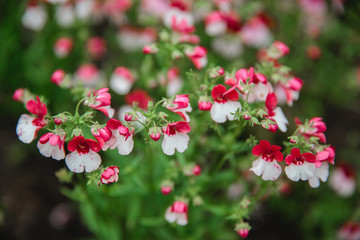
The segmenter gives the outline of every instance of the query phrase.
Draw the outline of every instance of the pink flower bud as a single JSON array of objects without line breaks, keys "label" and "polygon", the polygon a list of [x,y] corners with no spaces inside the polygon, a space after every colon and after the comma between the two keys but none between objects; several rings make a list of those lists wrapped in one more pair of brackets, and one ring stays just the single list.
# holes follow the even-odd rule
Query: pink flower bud
[{"label": "pink flower bud", "polygon": [[236,232],[243,238],[247,238],[249,231],[248,229],[241,229]]},{"label": "pink flower bud", "polygon": [[136,116],[134,119],[134,116],[130,114],[126,113],[124,115],[124,120],[126,121],[130,121],[137,120]]},{"label": "pink flower bud", "polygon": [[199,101],[198,104],[199,110],[206,111],[210,111],[211,107],[212,107],[212,103],[209,101]]},{"label": "pink flower bud", "polygon": [[161,129],[157,127],[154,127],[149,129],[149,134],[151,138],[155,141],[158,141],[160,139],[161,135]]},{"label": "pink flower bud", "polygon": [[161,191],[163,195],[167,195],[171,193],[173,188],[171,187],[173,186],[162,186],[161,189]]},{"label": "pink flower bud", "polygon": [[66,74],[64,70],[60,69],[59,69],[55,71],[54,72],[51,77],[50,79],[51,81],[52,82],[57,85],[60,86],[64,79],[65,75]]},{"label": "pink flower bud", "polygon": [[251,119],[251,115],[245,114],[243,115],[245,116],[243,116],[245,120],[250,120]]},{"label": "pink flower bud", "polygon": [[119,169],[117,166],[110,166],[102,173],[101,177],[101,181],[104,185],[105,184],[116,182],[118,181],[118,177]]},{"label": "pink flower bud", "polygon": [[25,89],[23,88],[19,88],[17,89],[16,89],[12,97],[12,98],[14,101],[18,101],[23,103],[24,99],[24,97]]},{"label": "pink flower bud", "polygon": [[57,125],[59,125],[63,123],[63,122],[62,118],[54,118],[54,123]]},{"label": "pink flower bud", "polygon": [[58,58],[63,58],[67,57],[70,52],[71,51],[73,46],[73,42],[71,38],[66,37],[62,37],[57,40],[54,46],[54,50],[55,54]]},{"label": "pink flower bud", "polygon": [[143,53],[146,54],[154,54],[158,52],[157,48],[149,45],[147,45],[143,47]]},{"label": "pink flower bud", "polygon": [[195,166],[192,170],[193,174],[197,176],[201,174],[201,167],[199,165],[195,165]]},{"label": "pink flower bud", "polygon": [[274,47],[281,53],[280,57],[287,55],[290,51],[289,47],[287,45],[280,41],[275,41],[273,44]]}]

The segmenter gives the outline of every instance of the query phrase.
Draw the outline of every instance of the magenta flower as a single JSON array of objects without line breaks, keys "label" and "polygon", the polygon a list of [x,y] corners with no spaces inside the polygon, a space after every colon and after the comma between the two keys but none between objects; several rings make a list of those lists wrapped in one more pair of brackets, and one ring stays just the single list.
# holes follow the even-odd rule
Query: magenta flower
[{"label": "magenta flower", "polygon": [[176,201],[171,205],[173,206],[168,207],[165,214],[165,218],[168,222],[172,223],[175,222],[179,225],[186,225],[188,222],[188,217],[187,215],[188,211],[188,207],[186,203],[181,201]]},{"label": "magenta flower", "polygon": [[104,171],[101,175],[101,180],[102,184],[105,184],[117,182],[118,180],[119,167],[115,166],[111,166],[104,170]]}]

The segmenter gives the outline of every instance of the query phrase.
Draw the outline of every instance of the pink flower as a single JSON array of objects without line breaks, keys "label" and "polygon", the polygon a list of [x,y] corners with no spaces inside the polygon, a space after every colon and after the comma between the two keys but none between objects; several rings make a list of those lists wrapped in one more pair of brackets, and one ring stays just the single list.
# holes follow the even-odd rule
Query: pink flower
[{"label": "pink flower", "polygon": [[289,47],[287,45],[280,41],[275,41],[272,46],[278,51],[278,55],[277,55],[278,57],[277,58],[283,57],[283,56],[287,55],[290,51]]},{"label": "pink flower", "polygon": [[33,100],[29,100],[26,105],[27,110],[31,113],[37,117],[34,117],[27,114],[22,114],[19,120],[17,125],[16,132],[20,140],[25,143],[30,143],[36,136],[37,132],[47,124],[47,121],[45,120],[45,116],[47,113],[47,108],[45,104],[46,103],[41,103],[40,99],[37,95],[36,97],[37,101]]},{"label": "pink flower", "polygon": [[267,140],[261,140],[259,144],[253,147],[252,154],[260,157],[252,163],[252,168],[249,170],[254,172],[258,176],[262,175],[262,179],[266,181],[269,180],[276,180],[280,175],[282,171],[281,167],[276,161],[280,162],[283,161],[283,155],[281,152],[281,147],[276,145],[271,145]]},{"label": "pink flower", "polygon": [[85,101],[85,105],[87,105],[92,108],[100,111],[110,118],[112,118],[114,114],[114,109],[110,107],[111,101],[111,97],[110,93],[108,93],[109,88],[101,88],[95,92],[91,91],[90,93],[90,97]]},{"label": "pink flower", "polygon": [[55,84],[59,86],[61,86],[62,83],[66,74],[64,70],[60,69],[59,69],[55,71],[54,72],[51,77],[50,80]]},{"label": "pink flower", "polygon": [[172,31],[178,32],[182,34],[189,34],[193,32],[194,32],[195,28],[193,25],[193,18],[191,14],[185,11],[183,11],[177,8],[172,8],[166,12],[163,19],[165,25],[170,28],[172,29]]},{"label": "pink flower", "polygon": [[13,100],[16,101],[23,103],[24,102],[24,98],[25,90],[24,88],[20,88],[16,89],[12,97]]},{"label": "pink flower", "polygon": [[120,155],[129,155],[132,150],[134,145],[133,136],[133,131],[130,131],[127,127],[123,126],[119,120],[115,119],[111,119],[107,121],[107,126],[110,130],[112,134],[111,138],[107,141],[106,140],[102,148],[105,152],[108,148],[113,149],[117,148]]},{"label": "pink flower", "polygon": [[163,127],[163,135],[162,148],[164,153],[168,155],[172,155],[176,152],[174,151],[176,150],[181,153],[185,151],[188,147],[189,137],[187,134],[191,131],[191,129],[188,123],[183,121],[179,121],[179,122],[170,123],[165,127]]},{"label": "pink flower", "polygon": [[235,119],[235,115],[233,115],[237,110],[241,111],[241,103],[237,100],[239,99],[239,95],[237,91],[229,89],[231,90],[226,91],[226,87],[223,85],[219,84],[214,87],[212,91],[212,96],[214,100],[214,102],[211,108],[210,113],[211,117],[215,122],[219,123],[223,123],[227,120],[231,121]]},{"label": "pink flower", "polygon": [[242,28],[240,34],[241,32],[241,40],[242,38],[244,44],[253,47],[258,48],[267,47],[270,43],[272,38],[271,33],[267,24],[260,16],[254,16],[245,23]]},{"label": "pink flower", "polygon": [[112,133],[110,129],[106,126],[102,127],[104,128],[96,128],[98,127],[91,128],[91,132],[95,138],[98,142],[101,149],[105,151],[106,150],[104,146],[105,146],[105,142],[109,141],[112,136]]},{"label": "pink flower", "polygon": [[315,117],[309,120],[309,127],[307,127],[297,118],[295,118],[295,122],[297,126],[299,129],[299,133],[303,135],[305,138],[316,137],[318,138],[321,143],[326,143],[326,138],[324,133],[326,130],[326,124],[321,120],[323,119],[319,117]]},{"label": "pink flower", "polygon": [[132,107],[135,104],[140,108],[144,110],[147,110],[148,108],[148,102],[151,101],[152,101],[152,99],[148,94],[146,91],[140,89],[136,89],[134,90],[125,96],[125,100],[128,105]]},{"label": "pink flower", "polygon": [[113,91],[121,95],[127,94],[129,92],[135,81],[135,80],[130,70],[125,67],[117,67],[111,77],[110,82],[110,86]]},{"label": "pink flower", "polygon": [[54,47],[54,51],[55,55],[59,58],[64,58],[68,56],[73,47],[73,42],[71,38],[65,37],[63,37],[56,40]]},{"label": "pink flower", "polygon": [[200,166],[196,164],[193,168],[192,171],[192,173],[196,176],[200,175],[202,170],[201,171],[201,167]]},{"label": "pink flower", "polygon": [[189,100],[189,99],[188,95],[184,94],[180,95],[176,95],[175,99],[170,103],[166,103],[164,104],[167,109],[173,112],[178,114],[187,122],[191,121],[190,120],[190,118],[187,112],[191,112],[192,110]]},{"label": "pink flower", "polygon": [[72,152],[66,155],[65,161],[69,169],[73,172],[80,173],[84,171],[91,172],[99,168],[101,161],[101,156],[96,152],[100,151],[100,147],[98,143],[94,140],[90,139],[86,139],[82,136],[77,136],[70,141],[68,145],[68,150]]},{"label": "pink flower", "polygon": [[106,44],[105,40],[101,37],[91,37],[87,42],[86,44],[87,50],[91,56],[92,57],[96,59],[98,59],[102,57],[105,54],[106,50]]},{"label": "pink flower", "polygon": [[206,66],[207,62],[207,49],[201,46],[197,46],[192,49],[189,49],[185,50],[185,53],[187,57],[191,60],[197,69],[201,69]]},{"label": "pink flower", "polygon": [[160,128],[158,127],[153,127],[149,129],[149,134],[151,138],[155,141],[158,141],[160,138],[162,134],[160,133],[162,133]]},{"label": "pink flower", "polygon": [[198,104],[198,106],[199,110],[206,111],[210,111],[210,110],[212,106],[212,104],[210,100],[204,97],[200,97]]},{"label": "pink flower", "polygon": [[188,222],[187,211],[188,213],[188,207],[186,203],[181,201],[176,201],[171,205],[173,206],[168,207],[165,214],[165,218],[168,222],[172,223],[175,222],[179,225],[186,225]]},{"label": "pink flower", "polygon": [[301,79],[296,77],[292,77],[285,83],[278,83],[276,87],[275,88],[275,92],[279,100],[280,104],[286,103],[289,105],[287,106],[292,106],[294,100],[298,100],[300,90],[301,90],[304,83]]},{"label": "pink flower", "polygon": [[111,166],[104,170],[104,171],[101,175],[101,180],[102,184],[107,184],[117,182],[118,180],[119,167],[115,166]]},{"label": "pink flower", "polygon": [[360,222],[354,222],[348,221],[341,227],[338,233],[338,238],[342,240],[359,240],[360,238]]},{"label": "pink flower", "polygon": [[161,191],[163,195],[167,195],[171,193],[172,191],[172,187],[170,186],[162,186],[161,189]]},{"label": "pink flower", "polygon": [[53,159],[60,160],[65,158],[64,142],[65,138],[65,133],[63,132],[57,133],[53,133],[49,132],[41,137],[38,142],[37,146],[41,154],[45,156],[46,157],[52,157]]},{"label": "pink flower", "polygon": [[308,180],[314,176],[316,165],[315,160],[316,162],[316,156],[313,154],[309,152],[303,153],[301,154],[300,150],[297,148],[293,148],[291,151],[291,155],[288,155],[285,159],[286,164],[290,166],[285,167],[285,172],[289,179],[293,181],[299,181],[300,179],[304,181]]},{"label": "pink flower", "polygon": [[89,87],[93,87],[97,85],[100,82],[101,78],[100,72],[96,66],[92,64],[82,64],[77,70],[75,74],[75,79],[78,81],[82,82],[84,86]]},{"label": "pink flower", "polygon": [[333,171],[330,176],[329,183],[332,189],[334,189],[337,194],[343,197],[348,197],[354,194],[356,187],[356,177],[354,167],[346,163],[339,163],[341,164],[337,165]]}]

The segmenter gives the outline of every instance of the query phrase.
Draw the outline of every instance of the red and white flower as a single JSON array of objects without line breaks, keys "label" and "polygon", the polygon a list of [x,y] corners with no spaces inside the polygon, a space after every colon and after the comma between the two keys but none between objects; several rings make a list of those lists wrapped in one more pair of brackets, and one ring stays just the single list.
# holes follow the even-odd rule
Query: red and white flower
[{"label": "red and white flower", "polygon": [[281,167],[277,162],[283,161],[283,155],[281,152],[281,147],[276,145],[271,145],[267,140],[261,140],[259,144],[255,146],[252,150],[252,154],[256,156],[261,156],[252,163],[252,168],[249,170],[253,172],[258,176],[262,176],[262,179],[266,181],[269,180],[276,180],[280,175],[282,171]]},{"label": "red and white flower", "polygon": [[51,82],[59,86],[61,86],[64,80],[66,74],[64,70],[60,69],[57,70],[56,69],[50,78]]},{"label": "red and white flower", "polygon": [[326,124],[321,120],[323,119],[319,117],[315,117],[311,119],[310,119],[308,123],[309,126],[305,126],[298,118],[295,118],[295,122],[297,126],[299,129],[299,133],[303,135],[305,138],[316,137],[318,138],[321,143],[326,143],[326,137],[324,133],[326,130]]},{"label": "red and white flower", "polygon": [[316,163],[316,156],[313,154],[309,152],[303,153],[301,154],[300,150],[297,148],[293,148],[291,151],[291,155],[288,155],[285,159],[285,163],[289,165],[290,166],[285,167],[285,172],[288,178],[293,181],[299,181],[300,179],[304,181],[308,180],[313,177],[316,169],[316,165],[318,165],[318,163]]},{"label": "red and white flower", "polygon": [[311,177],[308,181],[310,186],[314,188],[315,188],[319,187],[320,183],[320,179],[322,182],[326,182],[329,175],[329,163],[334,165],[335,152],[335,148],[331,146],[330,147],[326,147],[323,151],[318,152],[316,155],[316,167],[313,177]]},{"label": "red and white flower", "polygon": [[199,101],[198,102],[198,106],[199,110],[206,111],[210,111],[212,106],[212,104],[211,100],[207,97],[200,97]]},{"label": "red and white flower", "polygon": [[112,118],[114,114],[114,109],[110,107],[111,101],[111,97],[110,93],[108,93],[109,88],[102,88],[94,92],[92,90],[89,94],[89,97],[85,102],[84,104],[87,105],[92,108],[100,111],[110,118]]},{"label": "red and white flower", "polygon": [[65,134],[64,132],[59,132],[53,133],[49,132],[41,137],[38,142],[37,146],[41,154],[45,156],[46,157],[52,157],[52,158],[57,160],[61,160],[65,158],[65,152],[64,148]]},{"label": "red and white flower", "polygon": [[298,100],[299,96],[299,93],[302,88],[303,84],[303,81],[299,78],[295,77],[291,77],[286,83],[279,83],[275,88],[275,92],[278,98],[280,104],[286,103],[289,105],[287,106],[292,106],[293,102],[293,101]]},{"label": "red and white flower", "polygon": [[235,115],[233,115],[237,110],[241,111],[241,104],[238,100],[239,96],[238,92],[234,89],[226,91],[226,87],[223,85],[219,84],[214,87],[212,91],[212,96],[214,100],[214,102],[210,110],[210,114],[212,119],[216,122],[219,123],[223,123],[227,120],[231,121],[235,119]]},{"label": "red and white flower", "polygon": [[217,37],[211,42],[211,46],[214,51],[225,58],[229,59],[233,59],[239,57],[243,52],[243,45],[241,41],[239,41],[239,39],[238,35],[232,34],[225,34],[227,35]]},{"label": "red and white flower", "polygon": [[144,46],[149,45],[155,42],[157,37],[157,33],[155,29],[150,27],[142,28],[137,28],[130,26],[123,26],[120,30],[117,35],[117,39],[120,46],[124,51],[129,52],[130,52],[143,49]]},{"label": "red and white flower", "polygon": [[16,89],[12,97],[13,100],[16,101],[23,103],[25,103],[24,101],[25,89],[23,88],[20,88]]},{"label": "red and white flower", "polygon": [[165,214],[165,218],[168,222],[172,223],[175,222],[179,225],[186,225],[188,222],[188,217],[187,215],[188,211],[188,207],[186,203],[181,201],[176,201],[171,205],[173,206],[168,207]]},{"label": "red and white flower", "polygon": [[75,81],[79,81],[82,82],[85,87],[95,87],[102,79],[101,75],[98,69],[95,65],[91,64],[82,64],[77,70],[75,74]]},{"label": "red and white flower", "polygon": [[185,49],[185,52],[186,56],[192,61],[194,65],[197,69],[201,69],[207,65],[207,49],[201,46],[195,46],[197,47]]},{"label": "red and white flower", "polygon": [[210,36],[220,36],[226,33],[227,29],[227,23],[223,16],[223,13],[219,11],[213,11],[206,16],[205,21],[205,32]]},{"label": "red and white flower", "polygon": [[73,172],[80,173],[85,171],[87,172],[91,172],[99,168],[101,161],[101,156],[96,152],[100,151],[100,147],[98,143],[94,140],[90,139],[86,139],[82,136],[77,136],[72,139],[68,144],[68,150],[73,152],[66,155],[65,161],[69,169]]},{"label": "red and white flower", "polygon": [[112,75],[110,79],[110,86],[112,90],[118,94],[123,95],[127,94],[129,92],[135,81],[135,80],[130,70],[125,67],[117,67]]},{"label": "red and white flower", "polygon": [[354,194],[356,187],[356,177],[355,172],[353,166],[350,165],[345,163],[341,163],[334,169],[330,176],[329,183],[331,188],[334,189],[337,194],[343,197],[348,197]]},{"label": "red and white flower", "polygon": [[66,37],[62,37],[58,39],[57,40],[54,45],[54,51],[55,55],[59,58],[64,58],[68,56],[73,47],[73,42],[71,38]]},{"label": "red and white flower", "polygon": [[20,140],[25,143],[30,143],[36,136],[37,132],[47,124],[47,121],[45,120],[45,116],[47,113],[47,108],[45,104],[41,102],[39,97],[37,95],[36,97],[37,101],[33,100],[29,100],[26,105],[27,110],[31,113],[36,116],[36,117],[28,115],[29,114],[22,114],[19,119],[16,130],[16,132]]},{"label": "red and white flower", "polygon": [[104,151],[108,148],[105,149],[105,142],[109,141],[112,135],[112,133],[110,129],[106,126],[105,126],[101,128],[99,127],[95,127],[91,128],[91,132],[92,134],[98,142],[102,150]]},{"label": "red and white flower", "polygon": [[186,34],[192,33],[195,29],[193,25],[194,21],[193,17],[189,12],[183,11],[177,8],[170,8],[165,14],[163,20],[164,23],[167,27],[172,29],[173,31],[181,33]]},{"label": "red and white flower", "polygon": [[346,222],[340,229],[338,233],[338,238],[342,240],[359,240],[360,238],[360,222],[352,222],[348,221],[350,222]]},{"label": "red and white flower", "polygon": [[118,180],[119,167],[115,166],[111,166],[104,170],[104,171],[101,175],[101,180],[102,184],[107,184],[117,182]]},{"label": "red and white flower", "polygon": [[167,72],[167,79],[166,94],[168,97],[172,97],[173,96],[180,91],[183,85],[183,81],[180,75],[180,70],[176,67],[171,67]]},{"label": "red and white flower", "polygon": [[191,129],[188,123],[183,121],[179,121],[179,122],[170,123],[165,127],[163,127],[162,132],[163,130],[163,135],[162,148],[164,153],[168,155],[172,155],[176,152],[174,151],[176,150],[181,153],[185,151],[188,147],[189,140],[189,136],[187,135],[191,130]]},{"label": "red and white flower", "polygon": [[189,114],[187,113],[192,111],[191,105],[190,104],[188,95],[185,94],[181,95],[176,95],[175,99],[171,102],[168,102],[164,103],[164,106],[169,110],[180,115],[186,122],[189,122],[190,120]]},{"label": "red and white flower", "polygon": [[75,19],[75,13],[72,4],[61,4],[63,5],[59,5],[56,7],[55,18],[59,26],[64,27],[68,27],[74,23]]},{"label": "red and white flower", "polygon": [[269,46],[272,40],[272,36],[268,26],[265,20],[259,16],[254,16],[245,23],[241,30],[241,37],[243,41],[244,44],[257,48],[260,48]]},{"label": "red and white flower", "polygon": [[107,121],[107,126],[110,130],[112,134],[112,135],[109,140],[104,142],[103,148],[102,148],[105,152],[108,148],[113,149],[117,148],[120,155],[126,155],[130,154],[132,150],[134,145],[133,136],[133,130],[131,130],[123,125],[122,125],[120,121],[116,119],[111,119]]}]

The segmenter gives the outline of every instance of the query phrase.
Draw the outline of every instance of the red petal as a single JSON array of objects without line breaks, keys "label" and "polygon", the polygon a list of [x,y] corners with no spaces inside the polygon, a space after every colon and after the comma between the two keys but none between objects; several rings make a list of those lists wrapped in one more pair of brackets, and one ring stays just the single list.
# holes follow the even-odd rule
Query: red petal
[{"label": "red petal", "polygon": [[252,150],[252,154],[256,156],[260,156],[264,151],[265,153],[265,151],[264,147],[260,144],[255,146],[254,146]]},{"label": "red petal", "polygon": [[109,119],[107,123],[107,127],[110,129],[116,129],[120,126],[122,126],[121,122],[119,120],[115,119],[111,118],[113,119]]}]

